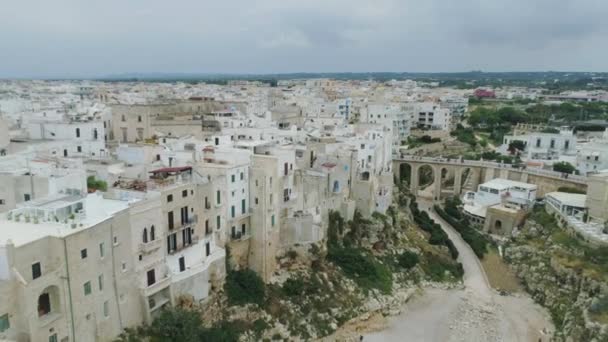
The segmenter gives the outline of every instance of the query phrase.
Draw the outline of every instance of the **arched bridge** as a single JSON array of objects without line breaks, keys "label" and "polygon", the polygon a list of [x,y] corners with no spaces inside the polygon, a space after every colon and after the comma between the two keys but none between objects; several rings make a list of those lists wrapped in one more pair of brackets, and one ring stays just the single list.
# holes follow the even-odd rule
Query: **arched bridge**
[{"label": "arched bridge", "polygon": [[[538,186],[538,196],[554,191],[563,186],[586,190],[587,184],[587,177],[533,168],[522,167],[510,164],[499,163],[488,161],[465,160],[461,158],[446,158],[422,157],[407,155],[403,155],[399,158],[393,159],[393,170],[396,180],[401,181],[409,173],[410,192],[418,195],[420,190],[426,185],[431,187],[430,196],[435,200],[440,199],[442,195],[451,194],[458,196],[462,193],[464,188],[475,192],[479,184],[495,178],[501,178],[535,184]],[[431,173],[433,182],[421,185],[421,178],[428,178]]]}]

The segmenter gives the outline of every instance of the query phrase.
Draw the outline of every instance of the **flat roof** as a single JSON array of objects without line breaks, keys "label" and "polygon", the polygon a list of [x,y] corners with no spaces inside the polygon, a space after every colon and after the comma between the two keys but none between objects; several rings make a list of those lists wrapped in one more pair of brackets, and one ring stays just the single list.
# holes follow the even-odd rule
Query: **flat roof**
[{"label": "flat roof", "polygon": [[38,223],[19,221],[8,220],[5,213],[0,218],[0,246],[6,245],[7,241],[11,240],[15,246],[20,246],[50,236],[62,238],[74,233],[82,231],[94,226],[102,222],[128,207],[131,202],[104,198],[100,193],[93,193],[85,197],[84,206],[86,216],[80,220],[76,220],[76,228],[71,228],[71,223],[53,222],[42,221]]},{"label": "flat roof", "polygon": [[582,208],[586,207],[586,194],[578,194],[562,192],[552,192],[546,194],[547,197],[551,197],[555,199],[561,203],[565,205],[570,206]]},{"label": "flat roof", "polygon": [[526,189],[531,190],[537,189],[537,185],[533,184],[515,181],[500,178],[496,178],[479,185],[483,186],[496,189],[507,189],[513,187],[517,187]]}]

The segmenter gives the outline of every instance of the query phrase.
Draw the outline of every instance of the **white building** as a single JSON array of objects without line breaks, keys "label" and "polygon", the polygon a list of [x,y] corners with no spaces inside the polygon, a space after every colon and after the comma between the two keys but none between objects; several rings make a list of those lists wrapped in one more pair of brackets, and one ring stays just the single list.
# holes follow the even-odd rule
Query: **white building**
[{"label": "white building", "polygon": [[464,209],[464,213],[468,216],[472,223],[483,224],[486,218],[486,213],[489,208],[496,205],[502,205],[525,210],[531,207],[536,199],[536,195],[537,185],[497,178],[485,183],[479,185],[477,192],[466,192],[463,197]]}]

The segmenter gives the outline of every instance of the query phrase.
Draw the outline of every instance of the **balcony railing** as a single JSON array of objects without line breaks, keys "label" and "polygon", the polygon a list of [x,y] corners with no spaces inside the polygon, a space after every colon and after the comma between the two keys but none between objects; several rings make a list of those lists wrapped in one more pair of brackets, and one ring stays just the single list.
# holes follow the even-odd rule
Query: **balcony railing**
[{"label": "balcony railing", "polygon": [[157,281],[153,284],[149,286],[143,288],[142,291],[143,295],[147,297],[152,295],[162,290],[170,285],[171,279],[167,274],[165,277]]},{"label": "balcony railing", "polygon": [[231,240],[235,241],[239,241],[246,240],[250,238],[250,235],[246,233],[244,235],[243,233],[239,231],[240,232],[236,232],[233,234],[231,234]]},{"label": "balcony railing", "polygon": [[162,243],[163,239],[159,238],[156,239],[151,241],[149,241],[146,243],[140,243],[139,246],[139,251],[145,254],[148,254],[156,250],[162,246]]}]

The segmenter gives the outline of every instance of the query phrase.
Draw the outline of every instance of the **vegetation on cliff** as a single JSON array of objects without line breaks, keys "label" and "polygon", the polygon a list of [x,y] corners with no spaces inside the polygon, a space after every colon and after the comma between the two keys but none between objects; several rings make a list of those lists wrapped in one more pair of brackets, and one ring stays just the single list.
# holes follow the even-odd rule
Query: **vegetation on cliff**
[{"label": "vegetation on cliff", "polygon": [[608,250],[607,246],[599,248],[587,245],[583,240],[559,227],[558,222],[555,217],[547,213],[541,208],[536,208],[527,221],[523,230],[505,246],[505,259],[515,270],[523,285],[536,301],[547,308],[551,314],[556,330],[555,337],[557,341],[571,340],[575,341],[608,340]]}]

